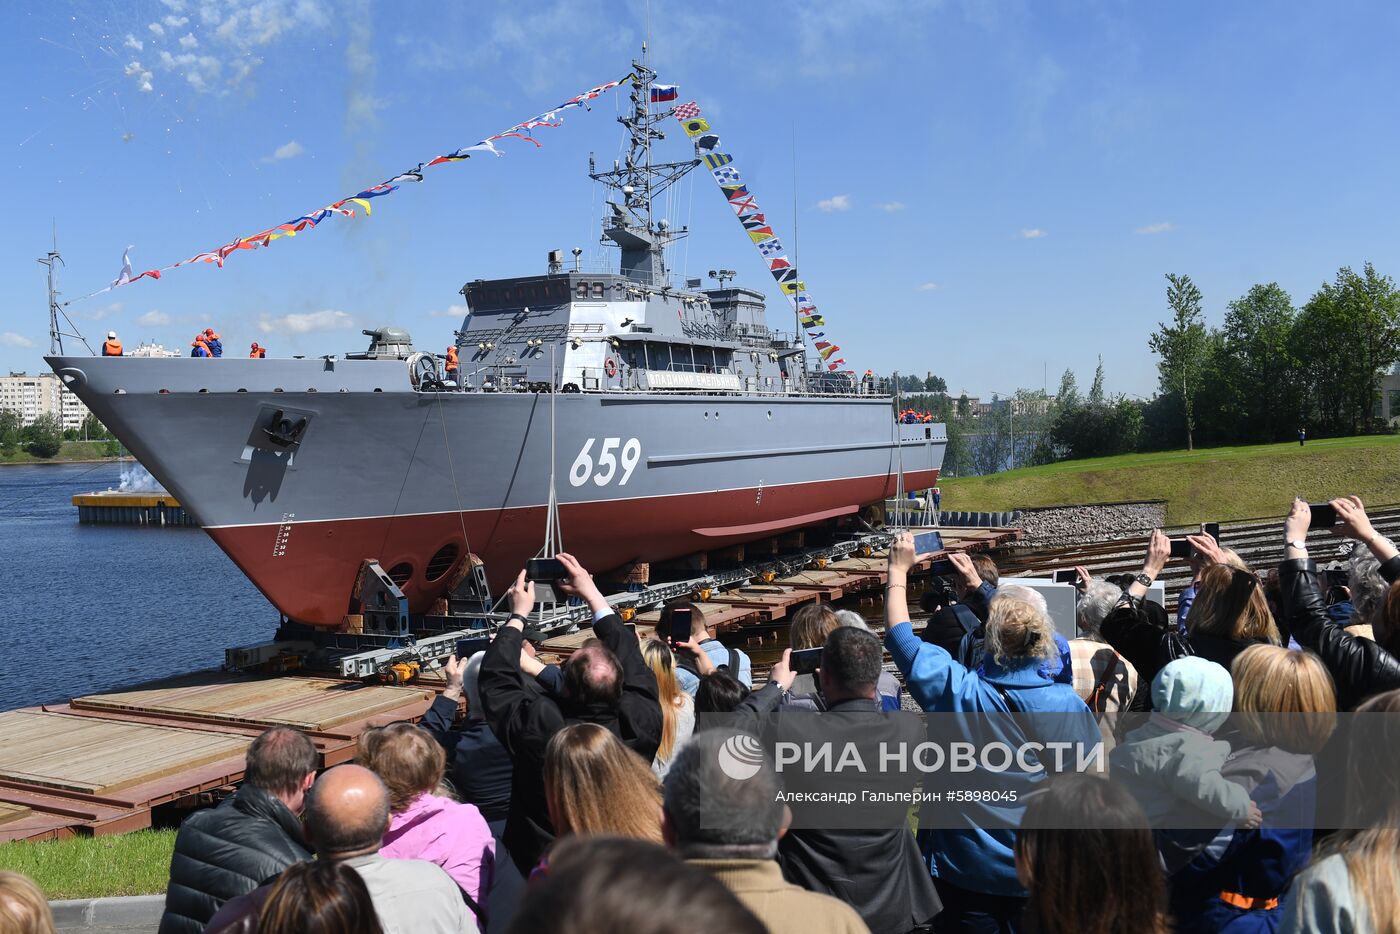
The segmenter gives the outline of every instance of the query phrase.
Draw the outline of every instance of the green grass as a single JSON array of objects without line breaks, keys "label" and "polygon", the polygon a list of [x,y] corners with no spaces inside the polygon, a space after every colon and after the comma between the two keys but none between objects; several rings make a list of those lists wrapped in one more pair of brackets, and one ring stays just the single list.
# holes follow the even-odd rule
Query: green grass
[{"label": "green grass", "polygon": [[21,873],[35,880],[50,900],[160,894],[166,890],[176,830],[144,830],[116,836],[80,837],[37,843],[23,841],[0,843],[0,868]]},{"label": "green grass", "polygon": [[1400,434],[1312,440],[1303,448],[1294,443],[1159,452],[1063,462],[980,477],[941,480],[943,510],[997,511],[1043,506],[1157,499],[1166,500],[1169,525],[1283,515],[1295,494],[1314,502],[1351,493],[1374,505],[1400,503]]},{"label": "green grass", "polygon": [[33,456],[17,445],[11,453],[0,452],[0,464],[24,464],[96,461],[106,458],[107,441],[64,441],[59,454],[52,458],[41,458]]}]

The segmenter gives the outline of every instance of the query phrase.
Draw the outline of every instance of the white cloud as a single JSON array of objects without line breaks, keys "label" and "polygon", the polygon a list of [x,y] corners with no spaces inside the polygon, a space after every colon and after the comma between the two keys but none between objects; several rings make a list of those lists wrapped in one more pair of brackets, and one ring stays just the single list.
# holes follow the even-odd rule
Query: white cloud
[{"label": "white cloud", "polygon": [[906,206],[903,202],[897,201],[891,201],[878,204],[879,209],[887,213],[895,213],[905,210]]},{"label": "white cloud", "polygon": [[184,26],[189,22],[189,18],[184,16],[167,15],[163,21],[164,25],[172,29],[177,29]]},{"label": "white cloud", "polygon": [[159,22],[153,22],[148,25],[149,31],[156,37],[164,37],[165,33],[164,27]]},{"label": "white cloud", "polygon": [[301,154],[305,150],[298,141],[293,140],[276,148],[271,155],[263,157],[260,161],[267,163],[293,158]]},{"label": "white cloud", "polygon": [[1136,234],[1149,235],[1168,232],[1175,229],[1175,225],[1170,222],[1163,221],[1136,228],[1135,230]]},{"label": "white cloud", "polygon": [[296,335],[320,331],[353,328],[353,319],[348,313],[337,310],[322,310],[308,313],[293,313],[277,317],[261,316],[258,323],[258,329],[264,333]]},{"label": "white cloud", "polygon": [[152,310],[143,314],[136,319],[137,324],[144,327],[156,327],[169,325],[174,322],[171,316],[158,310]]},{"label": "white cloud", "polygon": [[199,45],[198,41],[192,33],[188,33],[178,40],[181,48],[187,50],[193,49]]},{"label": "white cloud", "polygon": [[134,35],[128,33],[125,37],[124,47],[138,52],[144,50],[144,45],[143,41],[136,39]]},{"label": "white cloud", "polygon": [[29,338],[14,332],[6,331],[0,334],[0,345],[14,347],[31,348],[35,346],[35,342]]},{"label": "white cloud", "polygon": [[75,311],[74,315],[93,321],[100,321],[108,317],[119,314],[124,309],[124,303],[118,302],[114,302],[104,306],[94,308],[90,308],[84,311]]},{"label": "white cloud", "polygon": [[935,291],[941,288],[940,284],[932,281],[921,283],[917,288],[918,291]]},{"label": "white cloud", "polygon": [[840,194],[827,199],[822,199],[817,202],[817,208],[826,213],[847,211],[851,208],[852,204],[850,196],[846,194]]},{"label": "white cloud", "polygon": [[125,75],[136,80],[139,92],[149,93],[153,90],[152,79],[152,73],[144,68],[140,61],[132,61],[125,68]]},{"label": "white cloud", "polygon": [[1048,236],[1048,232],[1040,228],[1025,228],[1020,231],[1020,237],[1027,239],[1036,239]]},{"label": "white cloud", "polygon": [[435,310],[428,312],[429,317],[440,317],[460,319],[466,316],[467,310],[466,304],[454,304],[445,309]]}]

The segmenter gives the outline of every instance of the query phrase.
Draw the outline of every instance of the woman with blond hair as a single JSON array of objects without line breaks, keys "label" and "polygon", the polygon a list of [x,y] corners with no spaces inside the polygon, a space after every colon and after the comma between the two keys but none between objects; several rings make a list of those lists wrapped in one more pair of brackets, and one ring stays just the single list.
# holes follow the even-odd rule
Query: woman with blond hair
[{"label": "woman with blond hair", "polygon": [[[833,631],[841,627],[840,619],[829,604],[819,602],[802,606],[793,615],[789,630],[789,644],[793,652],[824,647],[827,636]],[[792,686],[783,696],[781,707],[819,710],[824,710],[825,706],[815,674],[803,673],[796,676]]]},{"label": "woman with blond hair", "polygon": [[42,891],[31,879],[19,873],[0,870],[0,932],[7,934],[55,934],[55,925],[51,909]]},{"label": "woman with blond hair", "polygon": [[1346,775],[1346,828],[1333,834],[1320,849],[1313,863],[1294,880],[1281,910],[1280,934],[1343,934],[1347,932],[1373,932],[1377,934],[1400,934],[1400,689],[1374,696],[1356,709],[1355,735],[1365,730],[1364,741],[1357,735],[1349,745]]},{"label": "woman with blond hair", "polygon": [[492,885],[496,845],[489,826],[474,805],[461,803],[441,794],[447,755],[430,733],[408,722],[398,722],[361,733],[357,756],[358,762],[376,773],[386,786],[390,797],[390,824],[379,853],[387,858],[428,860],[446,871],[470,899],[469,905],[478,916]]},{"label": "woman with blond hair", "polygon": [[[1045,666],[1060,653],[1047,615],[1034,603],[999,595],[992,600],[986,626],[985,652],[980,671],[969,670],[940,645],[923,641],[910,625],[907,592],[910,570],[927,555],[915,555],[912,533],[902,532],[890,547],[887,569],[885,645],[905,679],[910,695],[926,712],[980,715],[950,718],[949,727],[980,749],[997,742],[1015,750],[1029,744],[1028,731],[1043,748],[1078,749],[1080,758],[1093,755],[1102,742],[1095,719],[1070,685],[1056,682]],[[979,787],[994,793],[963,805],[963,825],[920,832],[921,848],[929,859],[944,910],[936,923],[939,930],[1013,930],[1028,896],[1017,876],[1013,847],[1016,827],[1024,811],[1026,799],[1052,770],[1075,768],[1075,754],[1059,760],[1048,753],[1036,762],[1009,762],[1005,770],[978,772]],[[1033,716],[1012,718],[1007,713]]]},{"label": "woman with blond hair", "polygon": [[1331,677],[1316,655],[1269,645],[1256,645],[1243,650],[1232,663],[1237,748],[1220,771],[1223,778],[1242,786],[1262,813],[1262,824],[1256,829],[1226,828],[1171,879],[1171,906],[1179,934],[1270,932],[1278,928],[1280,900],[1292,878],[1306,866],[1312,852],[1317,793],[1314,757],[1330,739],[1336,724],[1336,699]]},{"label": "woman with blond hair", "polygon": [[669,646],[661,640],[653,638],[642,644],[642,652],[644,659],[656,677],[659,701],[663,717],[661,740],[652,763],[652,769],[659,778],[664,778],[677,751],[692,735],[695,725],[695,704],[691,696],[680,687],[675,671],[674,656]]},{"label": "woman with blond hair", "polygon": [[1225,564],[1210,564],[1201,571],[1196,595],[1186,619],[1187,637],[1195,654],[1229,669],[1239,653],[1254,645],[1281,645],[1281,639],[1259,579],[1253,572]]},{"label": "woman with blond hair", "polygon": [[561,729],[547,742],[542,773],[548,812],[557,837],[592,835],[622,836],[661,843],[661,787],[650,767],[607,729],[596,724],[578,723]]}]

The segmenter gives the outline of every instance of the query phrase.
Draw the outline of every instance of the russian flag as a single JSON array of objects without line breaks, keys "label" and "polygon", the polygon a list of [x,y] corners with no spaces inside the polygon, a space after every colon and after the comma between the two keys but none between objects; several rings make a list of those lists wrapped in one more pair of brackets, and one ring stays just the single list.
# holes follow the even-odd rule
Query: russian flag
[{"label": "russian flag", "polygon": [[652,103],[661,103],[673,101],[679,98],[678,86],[674,85],[670,85],[652,84],[650,91],[650,99]]}]

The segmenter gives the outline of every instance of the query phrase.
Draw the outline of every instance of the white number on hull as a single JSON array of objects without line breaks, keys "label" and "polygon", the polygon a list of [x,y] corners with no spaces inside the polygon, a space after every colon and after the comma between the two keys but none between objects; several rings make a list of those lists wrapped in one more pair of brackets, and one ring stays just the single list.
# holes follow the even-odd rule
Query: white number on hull
[{"label": "white number on hull", "polygon": [[[597,486],[605,486],[617,479],[617,485],[622,486],[627,483],[640,460],[641,444],[637,438],[628,438],[624,444],[621,438],[604,438],[598,455],[595,474],[595,463],[591,453],[597,438],[588,438],[570,469],[569,477],[571,485],[576,487],[584,485],[590,477]],[[621,446],[620,456],[613,454]]]}]

